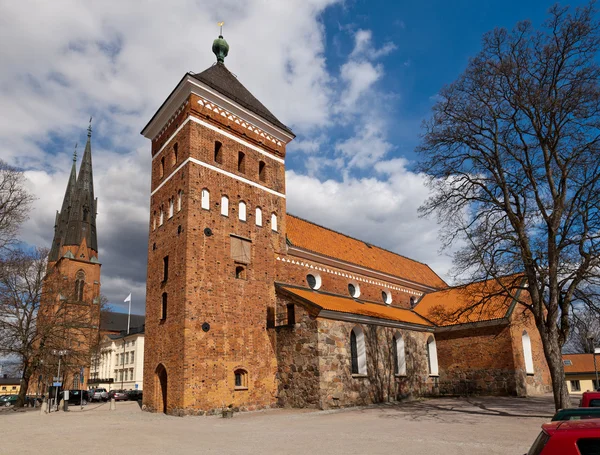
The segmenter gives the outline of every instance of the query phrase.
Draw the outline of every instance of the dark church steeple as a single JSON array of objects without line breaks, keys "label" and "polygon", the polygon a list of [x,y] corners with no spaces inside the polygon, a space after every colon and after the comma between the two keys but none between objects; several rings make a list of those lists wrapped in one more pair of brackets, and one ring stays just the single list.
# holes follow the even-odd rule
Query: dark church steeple
[{"label": "dark church steeple", "polygon": [[91,148],[91,118],[88,130],[88,136],[78,176],[76,176],[76,157],[74,153],[74,159],[61,210],[56,217],[54,238],[49,256],[49,261],[54,262],[67,253],[63,247],[71,246],[80,247],[85,240],[87,248],[94,250],[90,257],[97,257],[98,250],[96,228],[96,221],[97,201],[94,196]]}]

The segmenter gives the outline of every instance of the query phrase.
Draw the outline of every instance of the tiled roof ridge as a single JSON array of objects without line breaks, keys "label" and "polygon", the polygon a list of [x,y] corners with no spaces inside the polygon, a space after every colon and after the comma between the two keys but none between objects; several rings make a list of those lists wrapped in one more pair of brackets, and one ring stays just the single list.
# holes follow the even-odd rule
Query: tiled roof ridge
[{"label": "tiled roof ridge", "polygon": [[453,290],[465,289],[473,285],[479,284],[490,281],[494,281],[498,279],[501,279],[519,275],[522,273],[518,272],[519,273],[510,274],[495,278],[494,277],[490,278],[485,278],[475,281],[473,281],[461,284],[453,285],[449,285],[445,288],[441,288],[436,290],[424,293],[423,297],[426,295],[435,293],[440,292],[445,292]]},{"label": "tiled roof ridge", "polygon": [[[363,240],[321,225],[312,221],[310,221],[296,215],[286,212],[286,215],[296,218],[300,220],[314,225],[318,227],[343,236],[348,238],[365,244],[378,249],[395,255],[416,263],[423,265],[427,267],[437,276],[439,276],[429,265],[420,261],[416,260],[395,252],[371,243],[367,241]],[[331,258],[337,259],[333,257]]]},{"label": "tiled roof ridge", "polygon": [[564,357],[565,356],[592,356],[595,354],[593,353],[566,353],[561,355]]}]

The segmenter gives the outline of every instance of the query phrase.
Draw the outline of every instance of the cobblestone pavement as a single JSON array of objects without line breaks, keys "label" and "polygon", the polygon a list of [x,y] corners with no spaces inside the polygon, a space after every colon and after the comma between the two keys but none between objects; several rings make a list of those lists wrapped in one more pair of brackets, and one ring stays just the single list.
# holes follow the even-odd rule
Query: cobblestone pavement
[{"label": "cobblestone pavement", "polygon": [[543,422],[548,421],[553,413],[552,397],[546,396],[537,398],[499,398],[481,397],[466,399],[433,399],[395,404],[331,411],[298,410],[284,409],[236,414],[231,420],[217,417],[174,417],[143,412],[136,402],[118,402],[116,411],[109,411],[109,404],[99,403],[89,404],[81,411],[79,407],[71,407],[71,411],[41,415],[37,412],[0,413],[0,424],[3,429],[0,441],[0,454],[108,454],[113,455],[128,454],[358,454],[424,454],[463,455],[522,454],[526,452],[538,433]]}]

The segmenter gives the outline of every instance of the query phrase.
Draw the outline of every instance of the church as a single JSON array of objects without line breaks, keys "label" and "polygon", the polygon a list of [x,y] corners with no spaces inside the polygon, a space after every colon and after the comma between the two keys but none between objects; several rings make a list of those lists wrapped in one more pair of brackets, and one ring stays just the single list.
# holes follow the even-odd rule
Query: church
[{"label": "church", "polygon": [[550,391],[550,379],[540,340],[531,317],[518,300],[497,293],[483,309],[457,311],[479,295],[488,295],[494,284],[488,281],[452,289],[427,265],[286,213],[285,148],[296,135],[255,98],[223,63],[230,47],[221,35],[212,45],[218,62],[201,73],[186,73],[141,132],[151,143],[152,166],[151,178],[144,369],[144,405],[147,410],[177,415],[211,414],[225,407],[241,411],[281,406],[325,409],[374,403],[414,396],[460,393],[527,395]]}]

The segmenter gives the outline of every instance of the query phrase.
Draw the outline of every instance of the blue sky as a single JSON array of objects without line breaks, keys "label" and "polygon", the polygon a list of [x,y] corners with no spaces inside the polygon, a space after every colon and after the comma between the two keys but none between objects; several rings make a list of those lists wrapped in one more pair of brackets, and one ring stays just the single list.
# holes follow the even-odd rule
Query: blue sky
[{"label": "blue sky", "polygon": [[37,198],[31,217],[24,225],[20,237],[30,245],[50,246],[55,211],[61,207],[75,141],[83,149],[89,115],[94,115],[93,153],[95,190],[99,201],[98,236],[102,266],[102,291],[118,311],[126,308],[122,301],[132,291],[135,312],[144,312],[149,200],[150,144],[139,133],[186,71],[200,72],[215,62],[210,46],[218,31],[216,21],[225,20],[224,34],[231,48],[225,64],[255,96],[298,135],[287,151],[287,211],[428,264],[444,278],[450,277],[452,251],[441,252],[436,220],[418,218],[417,209],[428,195],[423,176],[412,172],[421,121],[429,115],[437,91],[462,73],[470,57],[478,52],[483,33],[497,27],[513,27],[518,20],[530,19],[539,26],[553,2],[535,1],[434,1],[406,2],[315,0],[248,0],[145,2],[55,0],[30,6],[27,1],[0,3],[0,61],[4,62],[0,83],[0,158],[25,168],[29,187]]}]

